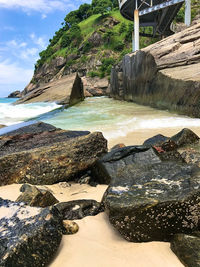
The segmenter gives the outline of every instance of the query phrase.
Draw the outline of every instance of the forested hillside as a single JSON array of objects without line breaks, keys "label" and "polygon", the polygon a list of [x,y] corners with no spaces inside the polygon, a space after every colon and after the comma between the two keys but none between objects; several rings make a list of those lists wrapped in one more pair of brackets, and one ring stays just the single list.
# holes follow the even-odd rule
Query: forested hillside
[{"label": "forested hillside", "polygon": [[[58,77],[77,71],[84,75],[92,77],[97,76],[101,77],[109,76],[112,65],[118,62],[127,53],[131,51],[132,44],[131,44],[133,24],[132,22],[125,19],[120,15],[117,0],[93,0],[91,4],[82,4],[78,9],[67,14],[61,27],[49,41],[49,44],[46,49],[40,53],[40,57],[35,66],[35,72],[31,83],[35,85],[43,82],[47,82],[54,78]],[[156,42],[159,38],[145,37],[140,37],[140,47],[142,48],[147,46],[152,43]],[[192,0],[193,7],[192,12],[192,17],[194,17],[199,9],[199,5],[198,0]],[[175,22],[181,22],[184,18],[184,6],[178,14]],[[151,34],[151,28],[148,28],[146,33]]]}]

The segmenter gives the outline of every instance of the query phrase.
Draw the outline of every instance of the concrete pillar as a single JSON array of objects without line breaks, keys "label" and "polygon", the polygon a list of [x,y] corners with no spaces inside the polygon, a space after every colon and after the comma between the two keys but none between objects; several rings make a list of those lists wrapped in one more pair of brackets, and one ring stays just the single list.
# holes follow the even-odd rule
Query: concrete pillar
[{"label": "concrete pillar", "polygon": [[188,26],[192,25],[191,24],[191,0],[185,0],[185,24]]},{"label": "concrete pillar", "polygon": [[135,9],[134,12],[134,51],[140,50],[139,49],[139,13],[138,9]]}]

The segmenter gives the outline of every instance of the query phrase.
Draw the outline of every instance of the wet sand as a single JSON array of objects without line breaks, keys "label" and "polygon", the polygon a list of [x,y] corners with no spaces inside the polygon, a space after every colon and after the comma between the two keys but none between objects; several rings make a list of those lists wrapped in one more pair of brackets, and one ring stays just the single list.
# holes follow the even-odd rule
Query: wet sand
[{"label": "wet sand", "polygon": [[[137,243],[128,242],[122,238],[119,234],[110,224],[106,213],[102,213],[95,216],[88,216],[81,220],[76,221],[80,228],[78,234],[63,236],[58,252],[49,266],[52,267],[65,267],[69,266],[76,267],[157,267],[184,267],[170,249],[170,244],[166,242],[159,242]],[[78,199],[93,199],[100,201],[107,187],[106,185],[99,185],[96,187],[92,187],[88,185],[80,185],[74,184],[70,186],[63,183],[45,187],[51,190],[52,192],[59,201],[66,201]],[[14,201],[20,193],[19,189],[21,185],[14,184],[12,185],[4,186],[0,187],[0,197],[6,198]]]}]

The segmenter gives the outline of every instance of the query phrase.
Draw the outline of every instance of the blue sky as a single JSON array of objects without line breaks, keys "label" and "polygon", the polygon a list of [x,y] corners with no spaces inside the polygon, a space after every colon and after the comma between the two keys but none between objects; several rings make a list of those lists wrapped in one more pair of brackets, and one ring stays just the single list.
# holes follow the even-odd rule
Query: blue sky
[{"label": "blue sky", "polygon": [[60,27],[67,13],[78,8],[82,4],[86,2],[90,4],[91,0],[76,0],[72,1],[68,0],[0,0],[0,77],[0,97],[5,97],[11,92],[17,90],[22,90],[29,82],[32,77],[35,64],[38,58],[39,53],[47,46],[49,40]]}]

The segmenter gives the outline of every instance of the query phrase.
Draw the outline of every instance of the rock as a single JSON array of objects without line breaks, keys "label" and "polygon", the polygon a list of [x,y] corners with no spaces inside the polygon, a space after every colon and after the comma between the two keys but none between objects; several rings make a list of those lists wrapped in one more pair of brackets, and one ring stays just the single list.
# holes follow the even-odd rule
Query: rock
[{"label": "rock", "polygon": [[[107,95],[106,90],[107,92],[108,84],[108,80],[107,78],[103,78],[101,79],[98,77],[92,77],[94,78],[87,77],[83,77],[82,80],[83,80],[83,84],[84,88],[85,96],[104,96]],[[88,94],[89,92],[89,95]]]},{"label": "rock", "polygon": [[[14,141],[9,141],[1,146],[0,157],[0,185],[15,183],[46,184],[53,184],[57,182],[69,181],[74,177],[90,168],[100,156],[107,152],[107,141],[99,131],[88,135],[70,139],[61,137],[59,143],[58,139],[57,142],[53,141],[49,137],[49,144],[46,143],[48,139],[46,140],[44,145],[28,142],[26,147],[26,138],[22,135],[20,140],[15,143]],[[34,140],[39,142],[37,135]],[[25,143],[23,139],[23,138],[25,138]]]},{"label": "rock", "polygon": [[178,133],[170,138],[170,139],[176,143],[178,147],[181,147],[186,145],[193,144],[198,142],[200,138],[192,131],[189,129],[185,128],[183,129]]},{"label": "rock", "polygon": [[171,248],[172,250],[177,256],[183,264],[184,266],[191,267],[196,267],[200,266],[200,233],[198,232],[191,235],[183,234],[176,234],[173,238],[171,242]]},{"label": "rock", "polygon": [[[110,185],[105,193],[103,201],[111,223],[126,240],[134,242],[161,241],[170,241],[174,234],[179,233],[191,233],[199,229],[200,215],[199,209],[200,197],[200,168],[193,165],[167,161],[157,162],[152,160],[148,157],[149,163],[142,161],[130,164],[120,168],[115,174],[112,179]],[[144,154],[149,151],[137,153]]]},{"label": "rock", "polygon": [[162,143],[167,141],[169,138],[165,136],[161,135],[163,134],[159,134],[157,135],[156,135],[144,141],[143,145],[146,146],[158,146],[162,144]]},{"label": "rock", "polygon": [[91,36],[89,37],[88,42],[92,44],[92,46],[93,46],[97,47],[103,44],[103,40],[102,35],[98,32],[93,32]]},{"label": "rock", "polygon": [[30,267],[46,266],[50,261],[57,250],[61,240],[63,228],[61,219],[59,213],[55,207],[47,208],[38,208],[26,206],[21,203],[17,203],[6,200],[0,199],[0,266],[5,267],[9,266],[22,267]]},{"label": "rock", "polygon": [[6,125],[0,124],[0,129],[6,127]]},{"label": "rock", "polygon": [[77,223],[69,220],[64,220],[63,223],[63,225],[66,231],[65,232],[66,235],[69,235],[77,233],[79,229],[79,227]]},{"label": "rock", "polygon": [[118,172],[124,167],[130,165],[128,164],[133,164],[142,162],[142,164],[147,164],[150,162],[149,161],[157,163],[162,161],[160,159],[152,148],[150,150],[148,147],[142,146],[126,146],[128,147],[124,147],[117,149],[113,150],[98,160],[97,161],[92,169],[92,175],[96,180],[98,183],[103,184],[110,184],[111,180],[115,178]]},{"label": "rock", "polygon": [[61,202],[55,205],[57,209],[58,209],[62,216],[63,220],[76,220],[81,219],[87,216],[94,216],[104,211],[102,204],[94,200],[91,200],[87,199],[85,200],[77,200],[66,202]]},{"label": "rock", "polygon": [[110,96],[119,99],[133,101],[140,104],[147,105],[161,109],[166,109],[195,117],[200,117],[200,109],[199,105],[200,97],[200,80],[199,76],[200,62],[200,56],[199,52],[200,48],[200,21],[199,23],[180,32],[153,44],[137,52],[125,55],[121,63],[112,68],[111,72],[110,87]]},{"label": "rock", "polygon": [[39,86],[30,91],[22,97],[22,98],[15,102],[17,104],[27,103],[40,102],[56,102],[61,104],[72,105],[84,99],[83,88],[83,86],[81,78],[75,73],[70,75],[66,76],[54,81],[49,81],[49,82]]},{"label": "rock", "polygon": [[111,148],[111,152],[112,151],[116,149],[125,147],[125,144],[121,143],[120,143],[118,144],[117,144]]},{"label": "rock", "polygon": [[200,152],[198,152],[193,149],[189,149],[191,148],[187,149],[183,149],[185,150],[181,152],[181,156],[185,161],[186,162],[189,164],[194,164],[198,166],[199,168],[200,166]]},{"label": "rock", "polygon": [[23,202],[27,205],[29,206],[42,207],[44,208],[45,207],[51,206],[59,202],[52,194],[52,193],[47,190],[37,188],[36,186],[32,186],[28,184],[23,184],[20,190],[22,192],[20,196],[16,199],[16,202]]},{"label": "rock", "polygon": [[21,92],[17,90],[18,91],[15,91],[9,94],[8,97],[9,98],[20,98],[22,96]]},{"label": "rock", "polygon": [[91,132],[87,131],[68,131],[62,130],[51,125],[41,122],[39,122],[23,127],[17,129],[6,133],[2,136],[0,136],[0,157],[9,154],[27,150],[47,146],[52,145],[56,143],[67,142],[69,139],[87,135]]}]

